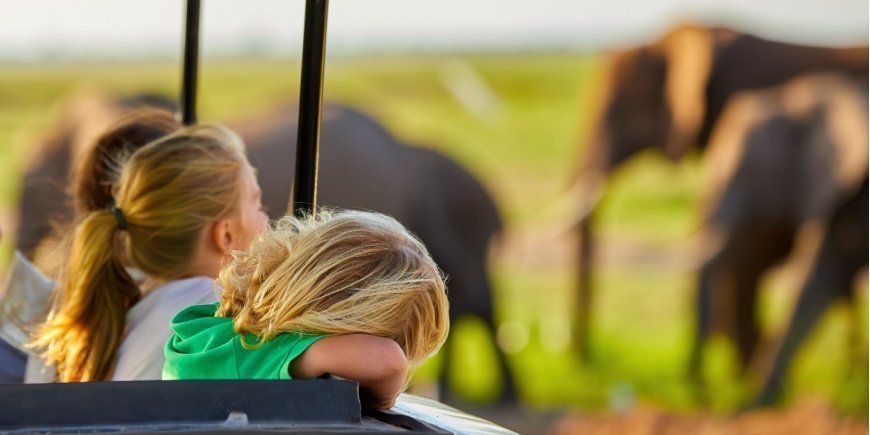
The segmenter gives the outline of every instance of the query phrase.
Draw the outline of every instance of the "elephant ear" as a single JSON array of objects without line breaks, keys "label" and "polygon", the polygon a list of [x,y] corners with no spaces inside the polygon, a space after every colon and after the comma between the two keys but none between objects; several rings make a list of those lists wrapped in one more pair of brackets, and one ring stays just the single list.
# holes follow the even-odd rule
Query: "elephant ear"
[{"label": "elephant ear", "polygon": [[867,178],[870,155],[868,140],[870,133],[868,126],[867,93],[842,77],[832,77],[833,84],[825,88],[829,112],[826,118],[826,127],[832,143],[834,156],[833,175],[839,194],[850,196],[858,192]]},{"label": "elephant ear", "polygon": [[867,179],[868,161],[870,157],[867,101],[866,87],[838,74],[819,74],[798,78],[786,85],[783,100],[783,107],[790,117],[807,126],[804,134],[806,145],[805,158],[802,162],[806,179],[803,195],[803,218],[808,219],[830,216],[834,209],[846,199],[858,193]]},{"label": "elephant ear", "polygon": [[713,35],[709,29],[697,26],[687,25],[678,28],[666,36],[661,43],[667,65],[667,75],[665,85],[665,97],[671,113],[670,131],[664,145],[666,154],[673,160],[678,160],[694,146],[698,138],[707,107],[706,100],[706,89],[712,70],[714,43]]},{"label": "elephant ear", "polygon": [[837,94],[838,104],[833,105],[832,112],[828,118],[838,156],[836,175],[838,180],[844,185],[854,189],[859,188],[868,171],[868,134],[866,96],[856,89],[855,91],[850,93],[845,92]]}]

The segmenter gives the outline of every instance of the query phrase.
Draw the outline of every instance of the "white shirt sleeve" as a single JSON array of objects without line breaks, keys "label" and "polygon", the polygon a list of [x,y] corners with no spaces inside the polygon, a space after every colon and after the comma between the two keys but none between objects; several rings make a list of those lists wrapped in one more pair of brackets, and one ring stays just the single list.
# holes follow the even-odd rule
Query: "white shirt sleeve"
[{"label": "white shirt sleeve", "polygon": [[18,251],[16,251],[8,273],[7,279],[0,291],[0,337],[24,352],[33,353],[31,349],[25,348],[25,344],[30,341],[32,327],[44,319],[50,308],[51,295],[56,283],[44,275],[25,257]]}]

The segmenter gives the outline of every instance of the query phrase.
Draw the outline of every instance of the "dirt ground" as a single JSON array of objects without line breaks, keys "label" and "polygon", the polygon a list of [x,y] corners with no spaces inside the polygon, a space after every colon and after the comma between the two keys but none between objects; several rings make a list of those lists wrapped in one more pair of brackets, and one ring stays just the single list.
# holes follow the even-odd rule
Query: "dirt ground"
[{"label": "dirt ground", "polygon": [[821,402],[806,400],[786,409],[770,409],[747,412],[729,417],[700,413],[680,413],[664,411],[651,408],[636,408],[620,415],[573,415],[565,417],[552,426],[552,435],[597,435],[610,434],[655,435],[686,434],[709,435],[741,434],[752,435],[793,435],[802,434],[823,435],[827,434],[846,435],[868,434],[868,422],[855,419],[847,419],[837,416],[829,406]]}]

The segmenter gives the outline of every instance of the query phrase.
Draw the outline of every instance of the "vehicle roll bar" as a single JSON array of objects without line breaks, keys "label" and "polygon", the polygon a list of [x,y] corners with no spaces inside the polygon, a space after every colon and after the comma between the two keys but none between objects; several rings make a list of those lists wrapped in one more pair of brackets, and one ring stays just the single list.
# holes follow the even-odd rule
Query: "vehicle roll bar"
[{"label": "vehicle roll bar", "polygon": [[306,0],[300,87],[300,96],[298,114],[297,147],[295,175],[291,188],[288,211],[298,215],[315,212],[317,196],[318,158],[322,103],[323,73],[327,24],[328,0]]},{"label": "vehicle roll bar", "polygon": [[191,125],[197,122],[196,106],[197,100],[197,86],[198,72],[199,30],[201,5],[200,0],[186,0],[183,61],[180,112],[182,124]]},{"label": "vehicle roll bar", "polygon": [[[305,10],[298,118],[295,176],[291,184],[288,212],[301,215],[314,212],[316,208],[319,146],[322,102],[323,74],[324,67],[328,4],[328,0],[306,0]],[[191,125],[197,122],[196,112],[199,46],[199,33],[201,0],[187,0],[186,5],[180,114],[183,125]]]}]

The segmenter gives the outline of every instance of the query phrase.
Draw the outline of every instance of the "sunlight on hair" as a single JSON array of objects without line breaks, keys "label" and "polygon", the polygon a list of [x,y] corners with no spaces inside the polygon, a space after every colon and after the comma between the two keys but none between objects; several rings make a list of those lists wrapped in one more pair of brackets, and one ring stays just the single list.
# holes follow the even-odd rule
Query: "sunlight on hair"
[{"label": "sunlight on hair", "polygon": [[234,317],[236,332],[256,334],[260,343],[284,332],[323,334],[365,333],[392,339],[402,347],[411,366],[416,366],[435,353],[446,339],[449,327],[448,306],[443,277],[423,244],[394,219],[377,213],[354,211],[323,211],[300,219],[290,216],[282,218],[269,230],[254,240],[248,250],[234,253],[232,260],[222,269],[218,281],[222,288],[221,301],[217,316]]}]

